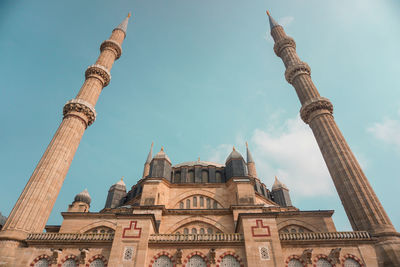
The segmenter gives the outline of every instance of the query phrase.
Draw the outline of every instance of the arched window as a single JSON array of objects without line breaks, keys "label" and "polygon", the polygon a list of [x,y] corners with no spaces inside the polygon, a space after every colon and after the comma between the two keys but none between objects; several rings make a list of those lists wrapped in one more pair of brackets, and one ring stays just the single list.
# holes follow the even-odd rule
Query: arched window
[{"label": "arched window", "polygon": [[296,233],[297,232],[296,229],[294,229],[294,228],[289,231],[292,233]]},{"label": "arched window", "polygon": [[188,198],[186,201],[186,209],[190,209],[190,201]]},{"label": "arched window", "polygon": [[185,203],[181,202],[179,204],[180,209],[184,209],[184,204]]},{"label": "arched window", "polygon": [[163,256],[158,257],[154,262],[152,266],[153,267],[173,267],[173,264],[171,260],[168,256],[165,255],[161,255]]},{"label": "arched window", "polygon": [[361,267],[361,265],[355,260],[351,258],[347,258],[344,263],[344,267]]},{"label": "arched window", "polygon": [[202,196],[200,196],[200,207],[204,207],[204,197]]},{"label": "arched window", "polygon": [[202,170],[201,174],[202,176],[202,182],[204,183],[208,183],[209,181],[209,172],[206,170]]},{"label": "arched window", "polygon": [[217,201],[214,200],[213,204],[213,208],[216,209],[218,208],[218,204]]},{"label": "arched window", "polygon": [[181,183],[181,172],[179,171],[177,172],[175,172],[175,177],[174,182],[177,183]]},{"label": "arched window", "polygon": [[317,261],[316,266],[319,267],[332,267],[332,265],[327,259],[321,258]]},{"label": "arched window", "polygon": [[105,266],[104,262],[100,259],[96,259],[90,263],[89,267],[103,267]]},{"label": "arched window", "polygon": [[192,232],[191,230],[192,234],[197,234],[197,229],[196,228],[192,228]]},{"label": "arched window", "polygon": [[189,232],[188,228],[184,228],[184,234],[188,234]]},{"label": "arched window", "polygon": [[205,234],[205,232],[204,228],[200,228],[200,234]]},{"label": "arched window", "polygon": [[77,265],[75,260],[73,259],[67,259],[62,265],[62,267],[76,267]]},{"label": "arched window", "polygon": [[210,209],[211,207],[211,199],[209,198],[207,198],[207,208]]},{"label": "arched window", "polygon": [[197,197],[193,197],[193,207],[197,207]]},{"label": "arched window", "polygon": [[176,235],[180,235],[180,232],[178,231],[177,230]]},{"label": "arched window", "polygon": [[222,176],[220,171],[216,171],[216,181],[217,183],[221,183],[222,181]]},{"label": "arched window", "polygon": [[213,229],[212,228],[208,228],[207,231],[208,234],[213,234]]},{"label": "arched window", "polygon": [[224,267],[240,267],[240,263],[239,262],[234,256],[230,255],[227,255],[222,258],[221,265],[219,266]]},{"label": "arched window", "polygon": [[187,266],[190,267],[205,267],[207,266],[206,263],[202,257],[198,255],[195,255],[191,257],[188,262]]},{"label": "arched window", "polygon": [[288,267],[304,267],[304,265],[299,261],[301,260],[295,259],[291,259],[288,264]]},{"label": "arched window", "polygon": [[49,262],[48,259],[44,258],[41,259],[34,264],[34,267],[47,267],[49,266]]},{"label": "arched window", "polygon": [[193,170],[189,170],[188,173],[188,182],[190,183],[194,183],[194,171]]}]

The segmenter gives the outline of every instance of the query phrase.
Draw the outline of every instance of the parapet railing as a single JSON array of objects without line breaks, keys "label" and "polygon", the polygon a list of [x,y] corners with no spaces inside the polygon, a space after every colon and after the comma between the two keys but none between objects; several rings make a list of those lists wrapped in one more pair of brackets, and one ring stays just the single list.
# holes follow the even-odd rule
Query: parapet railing
[{"label": "parapet railing", "polygon": [[216,234],[154,234],[150,235],[149,242],[152,243],[183,242],[181,243],[188,242],[198,243],[205,242],[243,242],[244,238],[242,234],[238,233],[220,233]]},{"label": "parapet railing", "polygon": [[30,241],[34,242],[35,241],[62,242],[66,241],[85,242],[102,242],[113,241],[114,237],[114,233],[33,233],[28,235],[26,241]]},{"label": "parapet railing", "polygon": [[280,232],[279,237],[281,241],[292,241],[290,240],[297,241],[308,240],[312,241],[321,240],[370,240],[372,239],[369,233],[365,231],[355,231],[353,232],[314,232],[292,233],[281,233]]}]

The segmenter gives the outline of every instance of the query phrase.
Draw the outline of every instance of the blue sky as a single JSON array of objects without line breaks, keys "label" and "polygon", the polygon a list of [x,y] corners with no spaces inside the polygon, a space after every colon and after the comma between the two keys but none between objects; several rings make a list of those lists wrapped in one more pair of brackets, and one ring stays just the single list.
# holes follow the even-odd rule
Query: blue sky
[{"label": "blue sky", "polygon": [[131,10],[133,15],[124,44],[122,57],[113,66],[111,84],[104,89],[96,106],[97,120],[85,133],[47,224],[61,224],[60,212],[65,211],[77,193],[87,188],[92,197],[91,211],[103,209],[109,187],[123,176],[129,189],[140,178],[150,145],[154,140],[156,153],[162,145],[174,164],[198,159],[224,162],[234,144],[244,154],[244,142],[249,141],[261,180],[270,188],[275,174],[289,187],[294,205],[302,210],[335,209],[334,219],[338,230],[350,230],[349,224],[310,129],[298,117],[300,105],[294,90],[285,80],[283,63],[274,53],[265,10],[269,9],[275,18],[296,41],[299,57],[311,66],[313,80],[322,95],[332,100],[336,120],[396,228],[400,230],[400,214],[398,206],[400,139],[400,61],[398,46],[400,42],[400,1],[293,0],[268,1],[0,1],[0,66],[2,103],[0,141],[1,198],[0,211],[8,215],[62,119],[62,106],[75,96],[84,80],[84,70],[97,59],[100,44]]}]

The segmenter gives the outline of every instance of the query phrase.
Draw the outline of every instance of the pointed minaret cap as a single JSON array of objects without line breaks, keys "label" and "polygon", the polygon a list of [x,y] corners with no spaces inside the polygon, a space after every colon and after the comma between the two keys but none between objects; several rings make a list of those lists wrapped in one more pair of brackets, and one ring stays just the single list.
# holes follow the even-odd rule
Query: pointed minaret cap
[{"label": "pointed minaret cap", "polygon": [[88,204],[89,206],[91,202],[91,198],[87,189],[84,190],[75,196],[74,201],[75,202],[83,202]]},{"label": "pointed minaret cap", "polygon": [[273,186],[272,185],[272,190],[274,190],[278,189],[283,188],[287,190],[288,190],[287,186],[280,181],[279,181],[277,177],[275,175],[275,180]]},{"label": "pointed minaret cap", "polygon": [[168,161],[170,164],[171,162],[169,158],[164,151],[164,149],[162,146],[161,149],[155,156],[154,159],[164,159]]},{"label": "pointed minaret cap", "polygon": [[248,149],[248,144],[246,141],[246,145],[247,159],[247,163],[254,163],[254,161],[251,153],[250,152],[249,147]]},{"label": "pointed minaret cap", "polygon": [[234,146],[233,147],[232,152],[231,152],[226,160],[226,162],[230,161],[232,159],[243,159],[242,155],[237,151],[236,150]]},{"label": "pointed minaret cap", "polygon": [[152,154],[154,142],[152,142],[150,151],[149,152],[146,160],[146,164],[150,164],[150,163],[152,159]]},{"label": "pointed minaret cap", "polygon": [[270,27],[271,31],[274,27],[279,26],[281,26],[273,19],[268,10],[266,12],[268,16],[269,20]]},{"label": "pointed minaret cap", "polygon": [[118,29],[124,32],[125,34],[126,37],[126,33],[129,19],[131,16],[131,12],[129,12],[127,16],[114,30]]}]

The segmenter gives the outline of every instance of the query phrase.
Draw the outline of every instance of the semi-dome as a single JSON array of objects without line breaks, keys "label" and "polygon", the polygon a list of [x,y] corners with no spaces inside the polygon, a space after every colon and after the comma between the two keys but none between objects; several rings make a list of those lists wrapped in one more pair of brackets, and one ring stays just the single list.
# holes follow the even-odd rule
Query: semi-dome
[{"label": "semi-dome", "polygon": [[85,190],[84,190],[75,196],[74,201],[75,202],[83,202],[88,204],[89,206],[91,202],[91,198],[88,191],[87,190],[86,188]]},{"label": "semi-dome", "polygon": [[223,165],[218,163],[206,161],[202,161],[198,160],[196,161],[190,161],[177,164],[173,166],[173,168],[177,168],[185,166],[191,167],[194,166],[201,166],[205,167],[210,166],[220,167],[221,168],[225,166]]},{"label": "semi-dome", "polygon": [[226,162],[227,162],[233,159],[243,159],[242,155],[237,151],[236,150],[234,146],[232,151],[233,152],[231,152],[226,160]]}]

